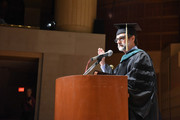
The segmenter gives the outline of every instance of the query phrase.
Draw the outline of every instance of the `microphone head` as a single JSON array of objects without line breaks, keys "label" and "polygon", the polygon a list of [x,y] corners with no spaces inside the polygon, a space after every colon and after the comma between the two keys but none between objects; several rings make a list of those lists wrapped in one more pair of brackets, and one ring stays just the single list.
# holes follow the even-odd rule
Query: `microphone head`
[{"label": "microphone head", "polygon": [[107,52],[109,57],[112,56],[113,52],[112,50],[108,50]]}]

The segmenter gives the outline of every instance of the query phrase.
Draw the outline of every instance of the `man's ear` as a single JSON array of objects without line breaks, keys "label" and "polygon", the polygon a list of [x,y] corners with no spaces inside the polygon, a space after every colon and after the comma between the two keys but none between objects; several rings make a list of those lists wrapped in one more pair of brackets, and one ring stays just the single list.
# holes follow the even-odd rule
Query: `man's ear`
[{"label": "man's ear", "polygon": [[134,42],[135,42],[135,38],[134,34],[131,38],[133,41]]}]

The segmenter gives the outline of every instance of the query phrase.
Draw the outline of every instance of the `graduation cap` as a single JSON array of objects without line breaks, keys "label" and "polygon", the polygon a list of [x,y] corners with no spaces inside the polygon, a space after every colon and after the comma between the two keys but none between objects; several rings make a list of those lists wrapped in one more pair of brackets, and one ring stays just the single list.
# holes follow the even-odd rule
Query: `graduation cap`
[{"label": "graduation cap", "polygon": [[136,37],[136,31],[141,31],[141,30],[140,26],[136,23],[120,23],[118,24],[114,24],[114,26],[118,29],[116,33],[116,35],[118,35],[122,33],[125,33],[126,35],[126,51],[128,51],[128,46],[127,43],[128,45],[127,38],[128,40],[128,35],[135,35]]},{"label": "graduation cap", "polygon": [[136,31],[141,31],[141,30],[140,26],[136,23],[122,23],[118,24],[114,24],[114,26],[118,29],[116,33],[116,35],[120,34],[121,33],[126,33],[126,28],[128,32],[128,34],[132,35],[136,35]]}]

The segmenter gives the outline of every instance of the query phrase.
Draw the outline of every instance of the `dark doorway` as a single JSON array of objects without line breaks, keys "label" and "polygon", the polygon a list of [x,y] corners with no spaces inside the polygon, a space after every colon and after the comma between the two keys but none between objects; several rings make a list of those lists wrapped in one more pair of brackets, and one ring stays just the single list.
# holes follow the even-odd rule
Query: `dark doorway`
[{"label": "dark doorway", "polygon": [[[39,59],[37,58],[14,57],[11,56],[0,56],[0,89],[1,93],[0,106],[0,119],[3,120],[19,120],[23,119],[24,103],[27,88],[31,88],[32,90],[32,95],[36,100],[36,96],[38,73],[38,69]],[[21,92],[17,89],[21,87],[24,88],[24,93],[23,90]]]}]

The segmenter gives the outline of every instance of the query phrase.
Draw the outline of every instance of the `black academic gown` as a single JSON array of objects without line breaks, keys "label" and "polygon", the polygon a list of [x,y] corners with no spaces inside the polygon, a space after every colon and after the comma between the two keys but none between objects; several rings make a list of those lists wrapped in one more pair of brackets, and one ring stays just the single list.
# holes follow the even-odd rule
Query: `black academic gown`
[{"label": "black academic gown", "polygon": [[144,51],[139,49],[135,49],[130,51],[122,57],[120,64],[119,64],[113,71],[109,65],[105,64],[105,72],[110,74],[119,75],[126,75],[128,76],[128,80],[129,104],[129,120],[157,120],[157,105],[156,86],[156,77],[152,61],[148,54]]}]

